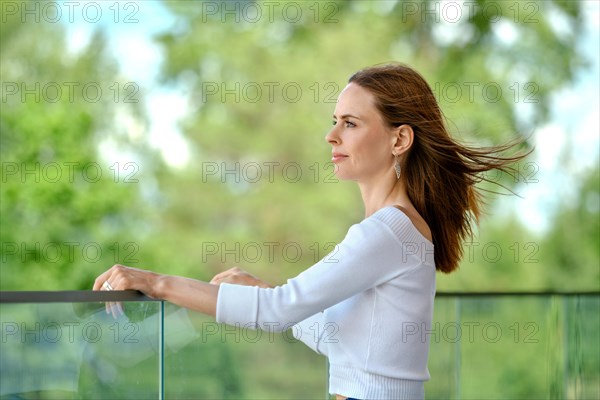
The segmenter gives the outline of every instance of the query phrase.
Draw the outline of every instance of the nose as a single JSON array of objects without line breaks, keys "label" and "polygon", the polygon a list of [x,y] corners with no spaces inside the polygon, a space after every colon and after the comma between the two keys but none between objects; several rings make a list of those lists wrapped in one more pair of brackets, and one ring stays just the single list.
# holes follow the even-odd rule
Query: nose
[{"label": "nose", "polygon": [[338,137],[336,126],[333,126],[327,134],[326,133],[325,140],[330,144],[338,144],[340,143],[339,136]]}]

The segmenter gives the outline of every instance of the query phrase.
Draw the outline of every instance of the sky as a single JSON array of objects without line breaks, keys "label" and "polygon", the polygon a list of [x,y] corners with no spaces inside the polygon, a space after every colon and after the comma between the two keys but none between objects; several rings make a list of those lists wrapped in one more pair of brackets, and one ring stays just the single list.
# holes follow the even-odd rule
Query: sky
[{"label": "sky", "polygon": [[[551,121],[537,128],[534,134],[535,151],[534,161],[539,168],[535,175],[538,182],[518,187],[522,199],[515,200],[510,198],[499,202],[500,209],[517,209],[517,216],[531,229],[541,234],[549,228],[551,214],[558,206],[559,200],[573,198],[577,191],[578,178],[587,170],[598,167],[600,142],[600,59],[600,2],[592,0],[583,2],[585,20],[583,37],[578,45],[591,63],[591,68],[580,72],[573,85],[555,92],[552,97]],[[160,151],[166,163],[174,168],[183,168],[189,160],[190,154],[185,139],[177,127],[177,121],[187,113],[187,100],[185,94],[175,88],[160,87],[153,84],[158,73],[162,57],[159,47],[152,43],[152,36],[173,26],[174,20],[159,1],[119,2],[119,9],[104,10],[103,17],[94,25],[76,18],[73,23],[66,23],[70,50],[75,52],[87,43],[94,29],[105,26],[109,38],[110,48],[120,65],[123,75],[133,77],[143,91],[150,123],[148,135],[151,145]],[[130,160],[129,155],[119,154],[119,150],[106,143],[102,148],[106,157],[112,157],[111,161]],[[562,165],[559,155],[566,146],[571,149],[572,161],[569,165]],[[600,209],[600,197],[588,206]],[[561,20],[552,20],[553,25],[561,29]],[[125,23],[127,17],[131,17],[139,22]],[[510,31],[505,31],[503,35],[510,38]]]},{"label": "sky", "polygon": [[[534,227],[543,232],[549,228],[549,219],[545,210],[555,210],[560,199],[574,199],[578,186],[579,179],[584,172],[599,165],[600,129],[600,1],[584,1],[585,31],[583,39],[578,44],[591,64],[591,68],[580,73],[572,86],[558,91],[552,95],[551,119],[548,123],[538,128],[535,133],[536,161],[539,167],[538,179],[540,184],[525,186],[520,193],[525,200],[519,217],[530,227]],[[570,147],[572,163],[564,166],[559,155],[566,145]],[[597,210],[600,205],[600,197],[590,206]]]}]

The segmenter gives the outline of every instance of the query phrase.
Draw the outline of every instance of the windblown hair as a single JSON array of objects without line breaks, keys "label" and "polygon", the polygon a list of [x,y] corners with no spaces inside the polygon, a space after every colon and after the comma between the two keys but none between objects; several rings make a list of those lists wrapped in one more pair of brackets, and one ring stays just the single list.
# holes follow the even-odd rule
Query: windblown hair
[{"label": "windblown hair", "polygon": [[497,169],[514,176],[517,171],[510,165],[526,156],[529,152],[506,157],[500,155],[524,142],[517,139],[500,146],[475,148],[463,145],[451,138],[447,130],[443,114],[430,87],[420,74],[406,65],[395,63],[379,66],[369,67],[359,71],[350,77],[349,81],[367,89],[376,98],[376,106],[386,123],[395,127],[406,124],[412,127],[414,134],[413,144],[401,160],[401,176],[411,202],[430,227],[435,248],[435,262],[437,270],[448,273],[456,269],[463,254],[462,242],[473,235],[473,223],[478,223],[484,199],[476,184],[482,180],[492,182],[483,175],[485,171]]}]

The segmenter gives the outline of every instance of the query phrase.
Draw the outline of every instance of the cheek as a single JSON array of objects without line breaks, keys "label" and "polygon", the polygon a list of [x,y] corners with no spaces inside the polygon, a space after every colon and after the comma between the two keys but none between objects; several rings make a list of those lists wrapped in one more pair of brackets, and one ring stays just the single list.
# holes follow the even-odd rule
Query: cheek
[{"label": "cheek", "polygon": [[382,136],[381,134],[374,133],[365,137],[365,139],[359,147],[360,152],[362,156],[372,161],[377,161],[380,163],[389,157],[391,153],[391,149],[388,143],[387,138]]},{"label": "cheek", "polygon": [[356,155],[352,161],[352,166],[356,172],[361,171],[368,174],[373,174],[389,167],[387,162],[389,155],[385,148],[385,147],[373,145],[373,143],[365,143],[364,145],[357,149]]}]

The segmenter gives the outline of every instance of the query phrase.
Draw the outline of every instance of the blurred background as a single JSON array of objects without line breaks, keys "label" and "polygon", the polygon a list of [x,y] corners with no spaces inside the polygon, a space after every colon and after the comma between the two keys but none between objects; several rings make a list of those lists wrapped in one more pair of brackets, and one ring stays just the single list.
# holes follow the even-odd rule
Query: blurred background
[{"label": "blurred background", "polygon": [[329,253],[351,225],[365,217],[357,186],[335,179],[326,140],[336,99],[351,74],[364,66],[393,61],[408,63],[424,75],[436,94],[452,134],[469,145],[493,145],[524,136],[534,153],[516,166],[519,176],[489,173],[486,177],[506,187],[481,186],[501,193],[489,195],[486,215],[471,242],[465,243],[461,269],[449,275],[438,274],[438,291],[464,292],[535,291],[596,291],[600,290],[599,103],[599,3],[595,1],[381,1],[217,2],[157,1],[1,2],[1,56],[0,151],[2,175],[0,194],[1,290],[89,290],[96,276],[115,263],[207,280],[220,271],[238,265],[274,284],[281,284]]}]

